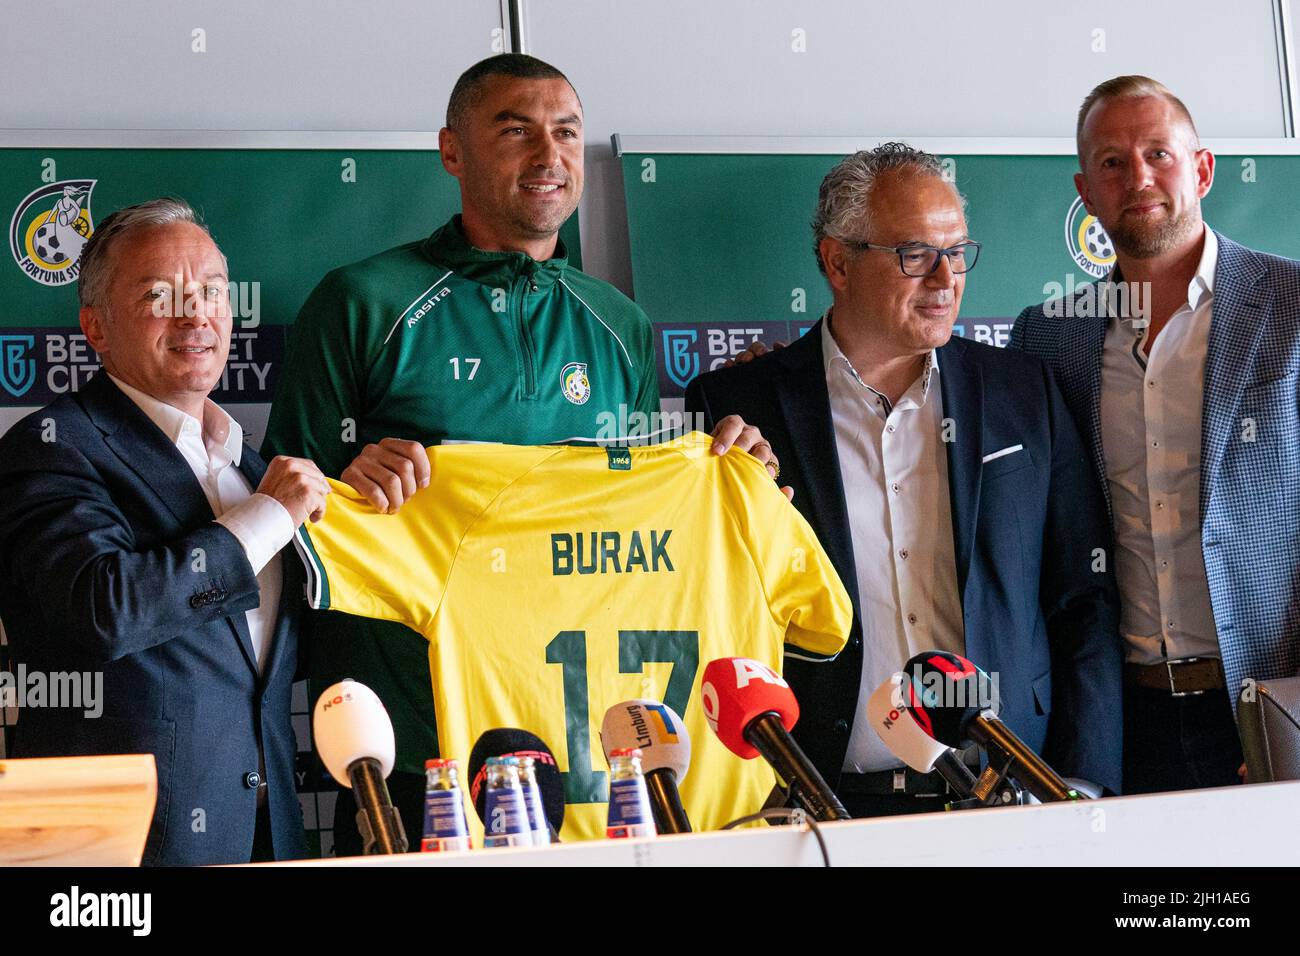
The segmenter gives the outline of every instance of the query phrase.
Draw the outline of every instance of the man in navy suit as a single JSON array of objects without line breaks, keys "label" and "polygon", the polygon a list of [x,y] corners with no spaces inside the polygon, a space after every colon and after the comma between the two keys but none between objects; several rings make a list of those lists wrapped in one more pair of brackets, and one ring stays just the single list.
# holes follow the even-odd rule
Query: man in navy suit
[{"label": "man in navy suit", "polygon": [[934,157],[896,143],[845,158],[823,180],[814,224],[815,252],[832,291],[833,307],[796,343],[750,362],[699,376],[687,390],[687,408],[711,421],[731,413],[760,428],[782,466],[781,476],[825,547],[853,599],[855,615],[849,643],[832,663],[803,662],[787,654],[786,674],[802,705],[794,735],[854,816],[938,810],[945,800],[937,775],[905,772],[865,719],[867,696],[918,651],[937,649],[962,654],[999,679],[1002,719],[1061,773],[1091,780],[1114,793],[1120,790],[1120,652],[1101,489],[1088,467],[1076,428],[1044,362],[951,336],[966,278],[980,251],[967,237],[963,202]]},{"label": "man in navy suit", "polygon": [[[1199,204],[1213,183],[1214,156],[1201,146],[1188,109],[1166,87],[1145,76],[1121,76],[1102,83],[1087,96],[1078,114],[1078,194],[1112,239],[1118,264],[1099,292],[1089,285],[1075,297],[1025,309],[1013,330],[1011,344],[1048,361],[1085,438],[1091,466],[1103,483],[1114,534],[1125,664],[1125,782],[1130,793],[1235,784],[1242,759],[1233,713],[1244,680],[1289,677],[1300,671],[1300,451],[1300,263],[1247,249],[1204,225]],[[1080,308],[1083,295],[1103,303],[1103,310]]]},{"label": "man in navy suit", "polygon": [[157,800],[143,860],[144,864],[195,865],[297,857],[304,853],[302,816],[294,785],[295,740],[290,718],[290,690],[297,664],[296,607],[300,604],[295,561],[280,562],[279,552],[301,522],[322,515],[329,485],[311,462],[277,457],[268,468],[242,440],[241,426],[207,397],[223,373],[231,329],[226,261],[190,208],[177,200],[156,200],[118,211],[104,220],[83,249],[79,287],[81,327],[104,365],[87,385],[18,422],[0,441],[0,611],[15,659],[31,672],[102,672],[102,714],[60,707],[24,707],[14,730],[15,757],[151,753],[157,766]]}]

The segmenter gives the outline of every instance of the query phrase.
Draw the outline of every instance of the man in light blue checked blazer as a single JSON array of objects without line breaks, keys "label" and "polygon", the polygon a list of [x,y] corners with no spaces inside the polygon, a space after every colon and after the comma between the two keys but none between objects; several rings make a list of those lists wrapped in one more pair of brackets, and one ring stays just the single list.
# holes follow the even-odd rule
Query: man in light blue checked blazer
[{"label": "man in light blue checked blazer", "polygon": [[[1115,248],[1116,268],[1100,288],[1023,310],[1010,342],[1050,363],[1105,488],[1112,525],[1125,650],[1124,791],[1131,794],[1237,783],[1242,754],[1233,715],[1243,682],[1295,675],[1300,669],[1300,426],[1297,411],[1300,376],[1300,263],[1244,248],[1203,224],[1199,204],[1213,183],[1214,156],[1201,146],[1189,112],[1169,90],[1145,76],[1110,79],[1088,94],[1078,114],[1079,169],[1074,182],[1088,210],[1103,225]],[[1088,309],[1089,295],[1104,307]]]}]

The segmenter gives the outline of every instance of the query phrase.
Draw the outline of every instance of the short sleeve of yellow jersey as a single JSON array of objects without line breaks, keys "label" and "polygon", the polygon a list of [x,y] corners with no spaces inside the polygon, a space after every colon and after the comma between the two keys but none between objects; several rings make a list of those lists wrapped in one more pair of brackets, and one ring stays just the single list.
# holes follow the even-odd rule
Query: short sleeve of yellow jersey
[{"label": "short sleeve of yellow jersey", "polygon": [[753,457],[735,448],[726,455],[724,473],[736,489],[734,499],[743,504],[734,509],[743,539],[759,575],[771,614],[785,633],[786,656],[817,661],[833,659],[845,645],[852,623],[852,604],[838,574],[805,518],[780,492],[767,472]]},{"label": "short sleeve of yellow jersey", "polygon": [[464,445],[439,447],[431,457],[431,481],[393,515],[379,512],[351,487],[333,479],[323,520],[302,525],[296,533],[295,544],[307,570],[307,600],[313,608],[332,609],[360,616],[395,621],[428,635],[461,542],[473,523],[514,480],[554,452],[550,448]]}]

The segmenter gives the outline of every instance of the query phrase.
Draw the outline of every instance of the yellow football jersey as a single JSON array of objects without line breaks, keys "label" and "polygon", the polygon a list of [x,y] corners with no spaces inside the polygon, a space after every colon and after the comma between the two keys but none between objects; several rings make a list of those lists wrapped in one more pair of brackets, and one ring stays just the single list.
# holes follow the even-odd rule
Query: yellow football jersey
[{"label": "yellow football jersey", "polygon": [[607,708],[628,698],[661,699],[681,715],[691,738],[692,762],[681,787],[683,802],[696,830],[712,829],[761,808],[775,777],[761,760],[745,761],[728,752],[708,728],[699,701],[700,674],[709,661],[724,656],[746,656],[780,669],[784,643],[802,658],[830,659],[842,648],[851,624],[851,603],[830,561],[801,514],[785,500],[761,463],[741,450],[713,456],[710,437],[697,432],[659,445],[630,448],[555,446],[461,445],[429,448],[432,480],[394,515],[379,514],[349,486],[335,481],[323,521],[300,528],[296,542],[309,572],[308,596],[312,606],[401,622],[427,637],[441,755],[466,761],[479,734],[496,727],[519,727],[535,733],[550,746],[564,775],[567,804],[562,836],[566,840],[604,836],[608,780],[597,732]]}]

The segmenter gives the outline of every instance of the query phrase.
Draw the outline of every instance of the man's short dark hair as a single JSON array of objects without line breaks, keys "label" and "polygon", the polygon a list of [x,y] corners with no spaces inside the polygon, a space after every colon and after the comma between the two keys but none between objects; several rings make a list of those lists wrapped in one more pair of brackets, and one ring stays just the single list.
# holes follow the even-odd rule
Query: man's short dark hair
[{"label": "man's short dark hair", "polygon": [[462,128],[470,112],[480,99],[484,82],[491,76],[502,76],[529,79],[561,79],[573,86],[566,76],[558,69],[535,57],[520,53],[503,53],[482,60],[467,69],[458,79],[452,91],[447,108],[446,124],[449,129],[458,130]]}]

